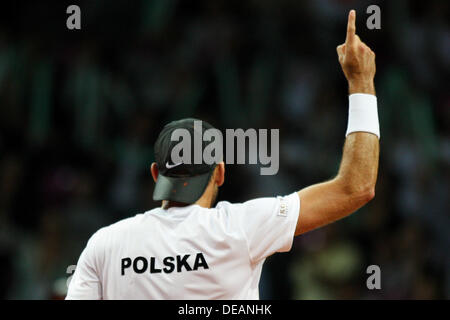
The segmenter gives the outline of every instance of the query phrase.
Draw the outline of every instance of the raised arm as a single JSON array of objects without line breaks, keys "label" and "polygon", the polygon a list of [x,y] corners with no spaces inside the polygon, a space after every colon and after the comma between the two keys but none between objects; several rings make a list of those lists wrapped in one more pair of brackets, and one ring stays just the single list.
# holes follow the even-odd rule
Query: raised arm
[{"label": "raised arm", "polygon": [[[349,127],[344,147],[340,168],[336,177],[329,181],[308,187],[298,192],[300,199],[300,213],[297,223],[295,235],[301,234],[338,220],[352,213],[374,198],[378,167],[379,153],[379,140],[377,109],[374,86],[375,66],[375,55],[369,47],[363,43],[355,33],[356,12],[353,10],[349,12],[346,42],[336,48],[341,66],[349,85],[350,103]],[[353,95],[358,93],[364,95]]]}]

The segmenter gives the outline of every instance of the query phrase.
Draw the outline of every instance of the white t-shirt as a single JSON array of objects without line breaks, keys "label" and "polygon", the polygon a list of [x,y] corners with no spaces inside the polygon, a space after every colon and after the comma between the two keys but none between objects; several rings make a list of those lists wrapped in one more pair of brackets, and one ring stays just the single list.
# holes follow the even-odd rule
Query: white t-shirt
[{"label": "white t-shirt", "polygon": [[66,299],[209,299],[259,299],[259,283],[262,267],[266,258],[276,252],[285,252],[291,249],[300,208],[300,200],[297,192],[288,196],[272,198],[261,198],[241,203],[219,202],[215,208],[204,208],[194,204],[186,207],[173,207],[166,210],[157,208],[124,220],[98,230],[90,239],[80,257],[69,287]]}]

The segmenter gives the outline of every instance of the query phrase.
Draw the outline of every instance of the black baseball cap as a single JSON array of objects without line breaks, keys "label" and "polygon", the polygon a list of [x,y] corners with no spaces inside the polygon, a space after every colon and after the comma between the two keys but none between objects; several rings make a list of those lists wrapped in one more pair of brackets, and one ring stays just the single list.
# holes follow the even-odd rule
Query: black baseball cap
[{"label": "black baseball cap", "polygon": [[[213,172],[217,164],[216,163],[206,164],[201,156],[201,163],[194,163],[194,140],[196,136],[201,138],[202,144],[202,154],[205,147],[214,141],[203,141],[203,134],[207,129],[216,129],[205,121],[193,118],[188,118],[175,121],[173,121],[164,126],[157,139],[154,147],[156,164],[159,172],[153,195],[153,200],[158,201],[167,200],[190,204],[195,203],[201,196],[205,190],[209,182]],[[189,163],[179,162],[175,164],[172,160],[172,150],[182,141],[171,137],[176,129],[183,129],[189,131],[190,149],[190,159]],[[222,141],[220,141],[220,146],[222,149]],[[183,151],[180,156],[184,156]]]}]

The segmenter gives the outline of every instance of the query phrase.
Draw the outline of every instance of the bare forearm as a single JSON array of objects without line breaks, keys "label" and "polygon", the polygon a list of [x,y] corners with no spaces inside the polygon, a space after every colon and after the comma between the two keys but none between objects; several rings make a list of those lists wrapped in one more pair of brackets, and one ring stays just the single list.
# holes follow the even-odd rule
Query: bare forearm
[{"label": "bare forearm", "polygon": [[338,175],[332,180],[311,186],[300,191],[299,196],[301,200],[301,207],[299,221],[295,234],[298,235],[328,224],[345,217],[354,212],[363,206],[375,196],[375,186],[378,168],[379,146],[378,137],[372,134],[363,132],[356,132],[348,136],[345,143],[340,169]]},{"label": "bare forearm", "polygon": [[351,133],[346,139],[342,157],[341,165],[336,179],[344,189],[346,193],[357,196],[368,197],[373,196],[378,172],[379,150],[379,140],[377,136],[371,133],[359,132]]}]

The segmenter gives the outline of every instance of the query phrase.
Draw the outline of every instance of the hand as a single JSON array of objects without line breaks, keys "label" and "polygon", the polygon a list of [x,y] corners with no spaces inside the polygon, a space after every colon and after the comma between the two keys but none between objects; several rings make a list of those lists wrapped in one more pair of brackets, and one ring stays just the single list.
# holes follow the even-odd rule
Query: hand
[{"label": "hand", "polygon": [[351,10],[348,17],[347,33],[345,43],[338,46],[337,48],[338,58],[345,76],[347,79],[349,86],[349,94],[356,93],[366,93],[375,95],[374,78],[376,70],[375,57],[375,53],[364,43],[360,39],[355,33],[356,29],[355,25],[356,15],[355,11]]}]

